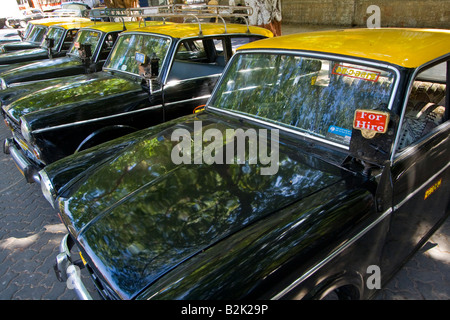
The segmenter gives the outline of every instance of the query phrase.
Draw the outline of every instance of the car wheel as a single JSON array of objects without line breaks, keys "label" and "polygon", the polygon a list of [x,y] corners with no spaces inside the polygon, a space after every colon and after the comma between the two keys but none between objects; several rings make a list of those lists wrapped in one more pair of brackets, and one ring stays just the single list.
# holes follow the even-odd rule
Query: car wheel
[{"label": "car wheel", "polygon": [[329,292],[324,296],[319,300],[358,300],[359,295],[356,288],[353,287],[349,285],[347,285],[335,289]]}]

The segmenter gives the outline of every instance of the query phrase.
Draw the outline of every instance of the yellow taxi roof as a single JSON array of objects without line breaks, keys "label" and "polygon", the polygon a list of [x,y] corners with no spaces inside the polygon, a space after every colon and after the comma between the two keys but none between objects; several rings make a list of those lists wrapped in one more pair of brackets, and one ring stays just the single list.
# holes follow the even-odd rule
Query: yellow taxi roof
[{"label": "yellow taxi roof", "polygon": [[[153,33],[169,36],[173,38],[185,38],[194,37],[199,35],[199,23],[181,23],[179,24],[167,24],[163,25],[142,27],[134,31]],[[225,28],[223,24],[217,23],[202,23],[201,26],[202,33],[204,36],[221,34],[225,34]],[[240,24],[227,24],[226,26],[227,34],[243,34],[247,33],[247,26]],[[271,37],[273,36],[272,32],[267,29],[259,27],[250,26],[250,33]]]},{"label": "yellow taxi roof", "polygon": [[53,27],[60,27],[68,30],[69,29],[78,29],[86,27],[92,26],[94,22],[92,21],[84,22],[76,22],[60,23],[50,26]]},{"label": "yellow taxi roof", "polygon": [[325,31],[295,34],[257,41],[242,46],[237,50],[252,49],[269,49],[300,50],[343,55],[376,60],[411,68],[418,67],[429,61],[433,60],[450,52],[450,30],[393,28],[381,28],[379,29],[352,29]]},{"label": "yellow taxi roof", "polygon": [[[89,28],[90,29],[98,30],[104,32],[120,31],[124,29],[123,28],[124,23],[120,22],[98,22],[90,25]],[[132,30],[144,26],[144,22],[143,21],[139,22],[133,21],[131,22],[125,22],[126,31],[127,30]],[[147,26],[152,25],[160,25],[164,22],[160,21],[148,21],[146,22]],[[169,24],[168,22],[165,23]]]},{"label": "yellow taxi roof", "polygon": [[60,18],[47,18],[34,20],[30,20],[29,23],[36,25],[40,25],[49,26],[56,24],[66,23],[71,22],[90,22],[94,23],[90,19],[77,17],[62,17]]}]

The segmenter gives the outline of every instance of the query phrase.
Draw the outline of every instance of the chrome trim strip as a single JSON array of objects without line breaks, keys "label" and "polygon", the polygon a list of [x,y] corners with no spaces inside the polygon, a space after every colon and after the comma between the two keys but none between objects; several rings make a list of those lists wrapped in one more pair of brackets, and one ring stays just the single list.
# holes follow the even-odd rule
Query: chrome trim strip
[{"label": "chrome trim strip", "polygon": [[91,119],[87,120],[83,120],[75,122],[60,125],[56,126],[43,128],[41,129],[34,130],[30,133],[35,134],[50,131],[55,129],[59,129],[89,123],[110,119],[123,116],[137,113],[160,108],[163,106],[161,105],[155,105],[157,106],[152,106],[150,107],[137,110],[124,113],[117,114],[104,117]]},{"label": "chrome trim strip", "polygon": [[288,293],[298,285],[304,281],[312,275],[322,267],[333,259],[342,252],[359,239],[368,232],[379,223],[393,212],[392,208],[390,208],[382,214],[374,221],[362,230],[356,235],[350,239],[345,242],[331,253],[331,254],[314,266],[307,271],[300,277],[280,292],[272,297],[271,300],[276,300],[281,299],[284,295]]},{"label": "chrome trim strip", "polygon": [[[145,108],[136,110],[124,113],[117,114],[104,117],[85,120],[75,122],[56,126],[39,129],[33,131],[30,133],[35,134],[50,131],[56,129],[64,128],[89,123],[110,119],[123,116],[129,115],[156,109],[162,108],[163,106],[162,104],[158,105],[152,106]],[[196,97],[191,99],[171,102],[165,103],[164,106],[171,106],[169,105],[181,104],[186,102],[204,99],[209,97],[211,95],[203,95],[205,96]]]}]

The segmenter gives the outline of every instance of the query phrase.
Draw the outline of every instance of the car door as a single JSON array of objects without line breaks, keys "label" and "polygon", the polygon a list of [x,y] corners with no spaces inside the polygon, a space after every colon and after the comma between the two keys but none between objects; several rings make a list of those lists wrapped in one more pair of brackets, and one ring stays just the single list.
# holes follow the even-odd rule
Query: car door
[{"label": "car door", "polygon": [[192,112],[195,107],[206,103],[218,79],[224,70],[225,66],[224,52],[216,49],[216,45],[223,42],[223,38],[218,38],[209,37],[205,38],[197,38],[187,39],[180,42],[174,56],[170,70],[164,88],[164,104],[166,121]]},{"label": "car door", "polygon": [[450,210],[449,204],[450,158],[450,122],[448,118],[449,98],[449,75],[448,67],[450,63],[445,61],[429,66],[416,74],[410,86],[409,93],[400,122],[400,126],[392,166],[393,206],[389,231],[383,253],[382,268],[383,274],[390,274],[417,249],[424,244],[428,237],[434,232]]}]

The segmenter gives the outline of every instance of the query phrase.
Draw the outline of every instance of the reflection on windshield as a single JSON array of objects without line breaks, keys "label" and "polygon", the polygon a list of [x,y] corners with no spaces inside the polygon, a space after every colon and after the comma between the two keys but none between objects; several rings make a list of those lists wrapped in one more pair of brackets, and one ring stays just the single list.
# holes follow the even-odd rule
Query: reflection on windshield
[{"label": "reflection on windshield", "polygon": [[[99,43],[101,36],[100,32],[93,31],[89,30],[80,30],[77,34],[73,43],[86,44],[92,45],[91,46],[91,52],[94,53]],[[78,48],[74,45],[72,45],[71,50],[70,48],[69,54],[79,57],[79,52]]]},{"label": "reflection on windshield", "polygon": [[32,29],[33,29],[34,25],[32,23],[28,23],[28,24],[24,32],[23,33],[24,38],[27,39],[28,36]]},{"label": "reflection on windshield", "polygon": [[394,79],[394,74],[385,70],[336,61],[314,59],[293,55],[260,54],[242,54],[237,56],[221,83],[211,101],[210,105],[214,107],[236,111],[240,113],[290,127],[312,136],[347,145],[350,143],[354,113],[356,109],[381,109],[387,107],[391,96]]},{"label": "reflection on windshield", "polygon": [[114,48],[107,63],[105,64],[105,68],[123,71],[134,74],[138,74],[138,63],[135,59],[135,55],[137,52],[142,53],[151,58],[154,52],[160,60],[160,64],[162,63],[170,45],[170,39],[152,35],[140,34],[127,34],[118,38],[117,44]]},{"label": "reflection on windshield", "polygon": [[[52,49],[54,49],[57,47],[61,40],[65,32],[66,31],[62,28],[50,28],[48,32],[46,37],[47,37],[54,40],[54,45],[53,43]],[[46,48],[47,48],[47,42],[45,41],[43,41],[43,47]]]},{"label": "reflection on windshield", "polygon": [[26,37],[26,41],[33,42],[42,42],[47,31],[47,27],[43,26],[38,26],[36,25],[31,31],[27,38]]}]

